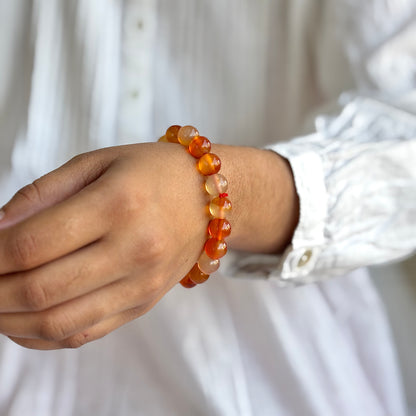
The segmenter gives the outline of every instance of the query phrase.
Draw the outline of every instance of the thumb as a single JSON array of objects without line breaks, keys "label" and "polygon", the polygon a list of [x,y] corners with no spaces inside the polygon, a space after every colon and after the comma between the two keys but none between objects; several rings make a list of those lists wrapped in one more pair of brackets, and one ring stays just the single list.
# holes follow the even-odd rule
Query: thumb
[{"label": "thumb", "polygon": [[75,157],[62,166],[36,180],[32,183],[19,190],[0,210],[0,229],[13,225],[37,213],[66,199],[75,194],[101,176],[108,166],[111,160],[107,151],[98,151],[82,154]]}]

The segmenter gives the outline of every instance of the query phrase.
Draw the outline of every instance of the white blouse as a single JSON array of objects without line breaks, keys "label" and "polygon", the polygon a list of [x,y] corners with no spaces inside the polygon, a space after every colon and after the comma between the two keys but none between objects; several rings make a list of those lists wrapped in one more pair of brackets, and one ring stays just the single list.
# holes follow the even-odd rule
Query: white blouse
[{"label": "white blouse", "polygon": [[327,1],[170,0],[0,1],[0,197],[5,201],[18,188],[78,153],[103,146],[156,139],[171,124],[192,123],[216,142],[267,147],[290,159],[301,204],[300,222],[290,245],[282,257],[231,253],[221,274],[231,277],[253,277],[249,280],[215,278],[191,294],[175,287],[149,315],[80,350],[42,353],[24,350],[5,340],[0,341],[0,414],[11,415],[198,415],[403,415],[403,402],[388,329],[379,300],[363,270],[322,283],[283,289],[279,286],[297,285],[343,274],[366,265],[395,260],[410,254],[416,246],[416,53],[414,49],[416,5],[413,0]]}]

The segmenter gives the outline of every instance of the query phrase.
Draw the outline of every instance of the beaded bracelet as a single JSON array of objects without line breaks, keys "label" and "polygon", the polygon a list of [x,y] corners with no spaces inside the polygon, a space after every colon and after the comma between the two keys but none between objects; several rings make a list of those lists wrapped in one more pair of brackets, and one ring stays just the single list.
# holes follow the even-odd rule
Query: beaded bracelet
[{"label": "beaded bracelet", "polygon": [[228,184],[227,179],[222,175],[218,173],[221,167],[221,162],[218,156],[210,152],[211,148],[211,143],[205,136],[200,136],[198,130],[192,126],[183,126],[173,125],[168,128],[165,134],[158,140],[163,142],[178,143],[186,147],[188,151],[193,157],[197,159],[197,168],[200,173],[207,177],[205,183],[205,190],[212,198],[208,207],[212,217],[207,228],[207,234],[208,238],[205,243],[204,248],[197,262],[190,271],[180,282],[185,288],[191,288],[206,281],[211,273],[215,272],[220,266],[220,258],[226,254],[227,250],[227,246],[224,239],[230,235],[231,231],[231,225],[225,218],[226,214],[231,211],[232,205],[227,195]]}]

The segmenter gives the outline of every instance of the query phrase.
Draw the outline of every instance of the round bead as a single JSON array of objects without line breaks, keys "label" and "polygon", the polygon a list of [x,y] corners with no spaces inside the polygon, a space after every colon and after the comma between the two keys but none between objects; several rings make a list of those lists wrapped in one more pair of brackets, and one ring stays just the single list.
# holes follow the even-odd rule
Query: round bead
[{"label": "round bead", "polygon": [[222,193],[226,192],[228,188],[228,182],[226,178],[222,175],[220,174],[214,174],[209,176],[206,180],[205,185],[206,191],[212,196],[217,196]]},{"label": "round bead", "polygon": [[158,142],[168,142],[167,137],[166,139],[166,135],[162,136],[158,139]]},{"label": "round bead", "polygon": [[189,275],[187,275],[192,282],[196,284],[200,284],[203,283],[209,278],[209,274],[206,274],[202,272],[199,268],[197,263],[196,263],[188,274]]},{"label": "round bead", "polygon": [[227,250],[227,244],[222,240],[218,240],[214,238],[209,238],[206,242],[204,247],[205,251],[208,256],[209,257],[213,259],[218,259],[222,257],[226,254]]},{"label": "round bead", "polygon": [[199,132],[198,131],[195,127],[191,126],[187,125],[189,126],[184,126],[180,128],[177,135],[179,143],[185,146],[189,146],[190,142],[194,139],[195,136],[199,136]]},{"label": "round bead", "polygon": [[173,143],[178,143],[178,133],[181,128],[181,126],[177,125],[171,125],[167,130],[165,134],[167,141]]},{"label": "round bead", "polygon": [[213,259],[209,257],[208,256],[204,250],[198,260],[198,266],[200,270],[204,273],[208,275],[214,273],[219,268],[220,264],[220,263],[219,259]]},{"label": "round bead", "polygon": [[229,236],[231,232],[231,226],[229,222],[225,219],[215,218],[209,222],[208,229],[208,233],[209,233],[211,237],[221,240]]},{"label": "round bead", "polygon": [[222,219],[225,218],[226,214],[230,212],[232,208],[232,206],[231,202],[228,198],[224,197],[216,197],[210,202],[209,206],[209,210],[212,216],[216,218]]},{"label": "round bead", "polygon": [[189,278],[189,274],[185,276],[180,282],[181,285],[186,288],[191,288],[197,285]]},{"label": "round bead", "polygon": [[206,154],[205,154],[198,160],[197,167],[201,174],[205,175],[206,176],[210,175],[215,174],[219,171],[221,167],[221,163],[220,158],[216,155],[212,153],[208,153]]},{"label": "round bead", "polygon": [[211,150],[211,143],[206,137],[202,136],[196,136],[198,137],[194,137],[190,144],[188,149],[191,155],[196,158],[200,158]]}]

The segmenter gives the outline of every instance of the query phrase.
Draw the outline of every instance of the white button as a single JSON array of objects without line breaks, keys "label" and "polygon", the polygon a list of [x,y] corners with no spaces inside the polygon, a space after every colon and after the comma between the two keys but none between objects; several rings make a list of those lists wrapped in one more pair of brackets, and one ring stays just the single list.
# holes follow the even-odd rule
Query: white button
[{"label": "white button", "polygon": [[308,263],[312,256],[312,250],[309,249],[305,251],[299,260],[297,266],[298,267],[300,268],[304,266]]}]

